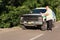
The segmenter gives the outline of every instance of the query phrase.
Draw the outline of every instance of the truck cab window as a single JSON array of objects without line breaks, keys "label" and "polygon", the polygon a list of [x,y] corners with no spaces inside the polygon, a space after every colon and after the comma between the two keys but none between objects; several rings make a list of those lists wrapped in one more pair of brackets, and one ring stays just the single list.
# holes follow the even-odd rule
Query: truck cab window
[{"label": "truck cab window", "polygon": [[46,11],[46,9],[36,9],[32,10],[32,13],[45,13]]}]

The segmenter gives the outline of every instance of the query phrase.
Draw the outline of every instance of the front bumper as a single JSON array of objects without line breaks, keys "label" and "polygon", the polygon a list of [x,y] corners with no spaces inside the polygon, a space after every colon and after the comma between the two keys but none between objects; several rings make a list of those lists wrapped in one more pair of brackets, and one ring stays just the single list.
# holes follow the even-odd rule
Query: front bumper
[{"label": "front bumper", "polygon": [[29,23],[21,23],[25,26],[33,26],[42,25],[44,23],[42,22],[33,22],[35,23],[31,22],[33,23],[29,22],[31,23],[27,22]]}]

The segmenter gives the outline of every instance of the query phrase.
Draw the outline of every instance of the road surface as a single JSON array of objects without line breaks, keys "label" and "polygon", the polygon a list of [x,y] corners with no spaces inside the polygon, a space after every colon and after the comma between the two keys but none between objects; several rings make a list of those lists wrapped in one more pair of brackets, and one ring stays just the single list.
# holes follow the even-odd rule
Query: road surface
[{"label": "road surface", "polygon": [[49,30],[43,31],[37,29],[35,30],[30,29],[32,30],[28,29],[30,30],[18,30],[7,32],[0,33],[0,40],[60,40],[60,22],[58,22],[57,24],[56,22],[54,29],[53,27],[53,31],[47,31]]}]

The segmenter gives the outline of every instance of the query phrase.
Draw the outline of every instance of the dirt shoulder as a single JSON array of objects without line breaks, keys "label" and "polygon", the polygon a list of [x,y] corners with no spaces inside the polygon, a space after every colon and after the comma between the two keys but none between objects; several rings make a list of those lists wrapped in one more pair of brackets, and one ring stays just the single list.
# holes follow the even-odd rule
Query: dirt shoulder
[{"label": "dirt shoulder", "polygon": [[[2,28],[4,29],[0,28],[0,33],[8,32],[13,31],[21,30],[23,29],[18,26],[11,28]],[[55,22],[57,23],[60,22],[60,21]]]},{"label": "dirt shoulder", "polygon": [[0,28],[0,33],[8,32],[13,31],[22,30],[22,28],[18,27],[15,27],[11,28]]}]

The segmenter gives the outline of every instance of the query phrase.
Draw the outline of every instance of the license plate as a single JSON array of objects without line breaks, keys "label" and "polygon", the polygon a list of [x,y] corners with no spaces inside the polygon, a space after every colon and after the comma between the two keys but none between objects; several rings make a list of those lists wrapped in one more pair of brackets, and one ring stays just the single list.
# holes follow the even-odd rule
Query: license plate
[{"label": "license plate", "polygon": [[30,22],[28,22],[28,24],[33,24]]}]

